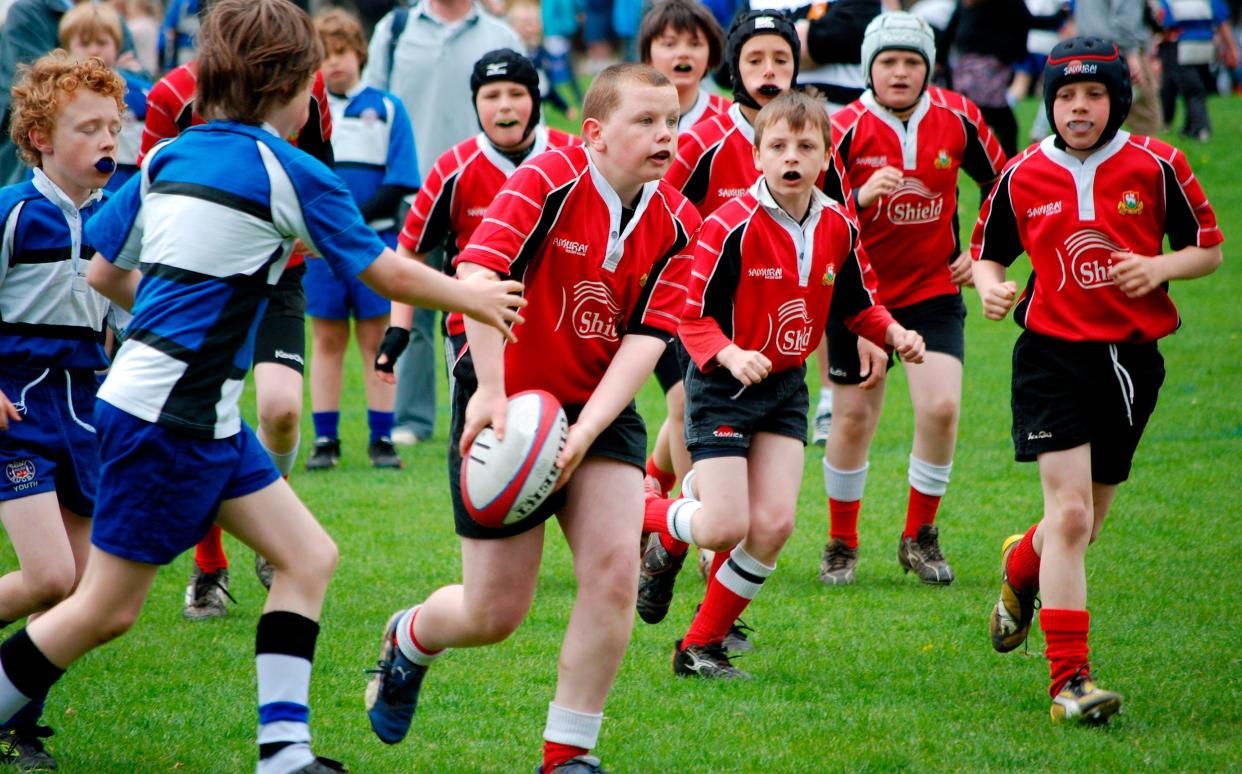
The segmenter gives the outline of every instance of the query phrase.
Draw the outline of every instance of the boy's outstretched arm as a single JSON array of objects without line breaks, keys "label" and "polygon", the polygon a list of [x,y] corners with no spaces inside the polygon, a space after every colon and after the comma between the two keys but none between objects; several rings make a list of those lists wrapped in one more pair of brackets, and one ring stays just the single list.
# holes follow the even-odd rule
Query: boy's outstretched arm
[{"label": "boy's outstretched arm", "polygon": [[[466,408],[460,443],[461,455],[465,456],[478,433],[490,424],[498,439],[503,439],[507,409],[507,397],[504,385],[504,371],[503,342],[505,338],[515,340],[513,334],[506,328],[503,336],[496,330],[471,317],[467,317],[464,322],[472,362],[477,382],[477,387]],[[495,283],[497,275],[489,268],[463,261],[456,269],[463,283],[482,279]]]},{"label": "boy's outstretched arm", "polygon": [[[394,369],[397,360],[408,346],[415,311],[414,307],[401,301],[393,300],[391,306],[389,324],[377,353],[374,365],[376,376],[382,381],[389,384],[396,384]],[[416,253],[400,244],[396,250],[398,257],[405,259],[413,259],[425,265],[427,257],[421,253]]]},{"label": "boy's outstretched arm", "polygon": [[992,320],[1002,320],[1017,300],[1017,282],[1005,280],[1006,267],[1000,263],[984,259],[974,261],[972,269],[973,282],[982,302],[985,318]]},{"label": "boy's outstretched arm", "polygon": [[1177,279],[1193,279],[1211,274],[1222,264],[1223,256],[1220,244],[1209,248],[1191,246],[1169,253],[1151,257],[1124,251],[1110,253],[1115,263],[1111,267],[1112,277],[1122,291],[1130,298],[1137,298],[1145,295],[1169,281]]},{"label": "boy's outstretched arm", "polygon": [[88,266],[87,281],[92,288],[126,311],[131,311],[138,284],[141,277],[140,272],[118,267],[96,252]]}]

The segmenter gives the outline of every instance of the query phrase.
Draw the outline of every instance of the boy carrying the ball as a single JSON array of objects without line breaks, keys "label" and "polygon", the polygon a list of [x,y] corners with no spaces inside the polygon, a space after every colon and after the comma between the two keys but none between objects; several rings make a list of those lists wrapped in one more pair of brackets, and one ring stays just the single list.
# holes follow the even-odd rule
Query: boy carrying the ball
[{"label": "boy carrying the ball", "polygon": [[306,120],[312,78],[321,60],[321,46],[308,16],[287,0],[218,0],[200,33],[198,106],[208,122],[147,153],[141,171],[88,222],[82,241],[98,249],[86,276],[92,287],[134,314],[127,335],[98,394],[94,417],[101,464],[89,555],[84,576],[73,594],[0,645],[0,722],[31,702],[39,702],[74,660],[128,630],[137,618],[158,569],[198,541],[214,521],[271,560],[276,572],[256,634],[259,774],[324,774],[342,768],[312,755],[309,728],[309,684],[322,604],[338,556],[335,544],[281,477],[240,414],[238,404],[265,306],[299,239],[341,272],[356,273],[381,292],[423,305],[464,310],[502,328],[516,317],[519,285],[472,278],[462,282],[396,256],[366,227],[344,183],[319,162],[282,140]]},{"label": "boy carrying the ball", "polygon": [[[1044,517],[1023,535],[1012,535],[1002,546],[1002,588],[989,625],[994,649],[1007,653],[1024,643],[1034,616],[1036,597],[1043,597],[1039,616],[1051,673],[1051,720],[1102,724],[1122,708],[1122,696],[1094,685],[1089,662],[1085,554],[1100,531],[1120,484],[1128,478],[1133,457],[1166,373],[1156,341],[1178,329],[1181,320],[1168,292],[1168,281],[1206,276],[1220,266],[1222,237],[1210,205],[1183,154],[1165,143],[1119,130],[1130,108],[1132,92],[1128,65],[1113,43],[1087,36],[1061,41],[1049,55],[1044,76],[1044,104],[1055,134],[1009,162],[981,212],[972,237],[973,277],[987,319],[1000,320],[1011,310],[1023,330],[1014,347],[1012,377],[1013,436],[1017,461],[1038,461],[1044,500]],[[1022,297],[1004,272],[1025,250],[1034,269]]]},{"label": "boy carrying the ball", "polygon": [[[525,618],[535,593],[546,519],[556,515],[573,554],[578,590],[560,655],[557,691],[547,716],[542,772],[597,772],[600,761],[588,754],[598,739],[604,703],[631,634],[637,575],[633,552],[641,529],[646,431],[632,401],[678,325],[689,276],[689,246],[700,221],[692,206],[662,179],[673,157],[679,109],[676,91],[667,78],[645,65],[625,64],[606,68],[587,91],[583,112],[584,147],[554,149],[524,164],[509,178],[456,263],[459,274],[522,277],[528,302],[527,322],[513,328],[518,341],[502,348],[502,338],[467,320],[468,350],[456,365],[449,469],[457,530],[462,542],[463,583],[435,590],[421,605],[395,613],[385,626],[379,668],[367,692],[368,713],[375,733],[386,743],[400,742],[409,729],[427,667],[447,648],[485,645],[505,640]],[[486,527],[470,519],[457,486],[461,459],[480,430],[489,423],[503,439],[508,394],[531,389],[547,390],[561,402],[572,425],[558,461],[561,488],[529,516],[512,525]]]},{"label": "boy carrying the ball", "polygon": [[904,361],[921,362],[925,345],[920,335],[897,324],[883,306],[875,303],[864,281],[865,259],[860,252],[858,225],[847,210],[815,187],[816,178],[831,164],[830,124],[822,103],[798,92],[789,92],[769,102],[756,116],[753,162],[763,175],[746,193],[730,201],[706,219],[696,245],[690,291],[679,335],[695,365],[687,371],[687,446],[694,461],[694,488],[677,500],[648,498],[643,527],[663,540],[708,547],[724,558],[709,580],[705,598],[686,636],[677,642],[672,665],[676,675],[729,679],[748,676],[733,666],[721,642],[774,570],[776,559],[793,530],[806,441],[808,401],[804,360],[815,350],[829,319],[842,319],[847,327],[881,347],[895,349]]}]

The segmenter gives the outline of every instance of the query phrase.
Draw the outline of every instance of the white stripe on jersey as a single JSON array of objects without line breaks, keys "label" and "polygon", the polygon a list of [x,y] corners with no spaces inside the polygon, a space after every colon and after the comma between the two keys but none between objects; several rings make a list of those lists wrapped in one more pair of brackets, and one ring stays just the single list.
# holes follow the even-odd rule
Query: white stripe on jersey
[{"label": "white stripe on jersey", "polygon": [[[159,256],[159,265],[190,271],[215,278],[223,278],[239,275],[251,275],[261,268],[282,245],[282,240],[275,238],[271,225],[254,215],[205,199],[183,194],[152,191],[144,199],[142,212],[148,225],[144,232],[142,251],[145,255]],[[219,248],[220,243],[248,246],[248,250],[222,253]]]}]

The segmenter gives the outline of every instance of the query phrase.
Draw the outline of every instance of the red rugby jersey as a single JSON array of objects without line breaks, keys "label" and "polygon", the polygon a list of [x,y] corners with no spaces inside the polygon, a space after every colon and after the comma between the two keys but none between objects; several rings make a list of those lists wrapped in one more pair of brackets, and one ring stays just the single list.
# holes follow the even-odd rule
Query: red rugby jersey
[{"label": "red rugby jersey", "polygon": [[773,373],[801,366],[822,338],[829,314],[842,318],[851,330],[885,348],[885,333],[894,320],[884,307],[875,302],[865,280],[866,261],[858,242],[858,227],[848,209],[815,190],[809,215],[800,225],[778,206],[761,178],[747,193],[731,200],[704,221],[695,249],[690,289],[678,335],[701,370],[711,370],[714,356],[729,344],[762,352],[772,363]]},{"label": "red rugby jersey", "polygon": [[878,280],[879,299],[890,309],[907,306],[932,297],[960,292],[951,280],[950,265],[960,252],[957,213],[958,170],[964,171],[987,192],[1005,163],[1004,151],[987,126],[975,104],[959,94],[933,87],[926,93],[905,124],[876,102],[871,92],[833,114],[834,143],[855,191],[881,167],[892,166],[902,170],[905,177],[896,192],[857,212],[862,232],[862,242]]},{"label": "red rugby jersey", "polygon": [[548,390],[564,404],[585,404],[605,372],[626,334],[649,334],[669,340],[677,329],[689,282],[691,241],[700,223],[694,208],[671,186],[659,180],[645,185],[635,211],[625,228],[621,228],[622,202],[590,160],[588,149],[581,146],[551,150],[521,165],[503,186],[465,249],[457,257],[455,263],[470,262],[522,281],[529,304],[523,309],[524,323],[514,328],[519,342],[505,346],[505,380],[507,393],[536,388]]},{"label": "red rugby jersey", "polygon": [[1034,271],[1013,313],[1017,324],[1039,333],[1071,341],[1150,342],[1173,332],[1181,322],[1165,287],[1139,298],[1129,299],[1109,276],[1112,251],[1125,250],[1148,256],[1160,255],[1166,234],[1172,251],[1189,246],[1212,247],[1223,242],[1212,208],[1182,152],[1156,139],[1122,132],[1083,162],[1056,147],[1051,137],[1010,161],[983,207],[972,236],[972,257],[1009,265],[1024,251],[1029,255]]},{"label": "red rugby jersey", "polygon": [[[450,259],[465,248],[492,201],[516,168],[513,162],[497,151],[483,133],[457,144],[441,155],[420,189],[408,214],[399,238],[400,244],[416,253],[427,253],[444,244]],[[535,130],[535,139],[528,158],[534,158],[548,149],[581,145],[581,138],[539,125]],[[445,324],[448,335],[464,333],[462,314],[454,311],[446,316]],[[452,271],[450,262],[445,270]]]},{"label": "red rugby jersey", "polygon": [[[754,129],[743,116],[738,105],[734,104],[725,113],[704,121],[679,134],[677,154],[664,179],[678,189],[695,205],[701,216],[705,218],[730,199],[745,194],[761,175],[754,164]],[[831,166],[817,181],[817,185],[833,200],[845,203],[849,190],[844,169],[838,156],[834,152]]]},{"label": "red rugby jersey", "polygon": [[[197,60],[192,60],[169,72],[153,86],[147,97],[147,112],[138,159],[139,166],[148,152],[161,141],[177,136],[189,127],[207,123],[195,110],[195,99],[197,84]],[[311,91],[310,109],[307,121],[292,142],[308,152],[331,166],[331,145],[332,123],[327,101],[326,87],[321,71],[316,71]],[[288,266],[292,267],[302,264],[306,254],[298,250],[292,254]]]},{"label": "red rugby jersey", "polygon": [[700,89],[699,95],[694,106],[679,118],[679,131],[684,131],[702,122],[723,114],[731,107],[732,102],[725,97],[705,89]]}]

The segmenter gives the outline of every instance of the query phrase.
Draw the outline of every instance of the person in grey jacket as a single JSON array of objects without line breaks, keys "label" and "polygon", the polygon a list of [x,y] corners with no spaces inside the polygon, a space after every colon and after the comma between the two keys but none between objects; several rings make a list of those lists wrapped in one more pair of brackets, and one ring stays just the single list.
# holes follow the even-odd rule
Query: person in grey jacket
[{"label": "person in grey jacket", "polygon": [[1145,0],[1075,0],[1074,17],[1078,35],[1091,36],[1113,41],[1123,53],[1129,65],[1134,94],[1133,103],[1127,122],[1130,129],[1137,134],[1154,136],[1163,129],[1158,83],[1148,52],[1150,34],[1145,19]]}]

